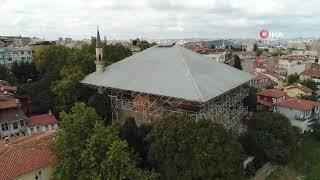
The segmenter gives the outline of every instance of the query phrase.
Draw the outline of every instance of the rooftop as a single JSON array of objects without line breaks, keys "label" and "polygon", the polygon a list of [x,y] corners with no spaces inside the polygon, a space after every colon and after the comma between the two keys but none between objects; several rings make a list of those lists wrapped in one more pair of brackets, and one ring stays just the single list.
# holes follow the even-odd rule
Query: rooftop
[{"label": "rooftop", "polygon": [[50,114],[41,114],[43,115],[39,115],[33,116],[28,118],[27,121],[28,127],[36,126],[41,125],[57,124],[58,122],[54,115]]},{"label": "rooftop", "polygon": [[5,101],[0,100],[0,110],[5,109],[13,108],[17,108],[20,104],[16,102],[18,101],[15,99],[10,99],[8,100],[3,100]]},{"label": "rooftop", "polygon": [[2,180],[12,179],[33,171],[37,170],[52,164],[55,160],[54,155],[48,150],[46,146],[52,139],[52,134],[46,133],[39,133],[28,136],[20,136],[11,138],[9,143],[7,145],[4,139],[0,141],[0,172],[1,176],[0,179]]},{"label": "rooftop", "polygon": [[295,109],[304,110],[309,110],[317,106],[320,106],[320,103],[318,102],[307,100],[295,98],[291,98],[291,99],[284,100],[284,101],[273,104],[276,106],[279,106],[291,108]]},{"label": "rooftop", "polygon": [[92,85],[132,91],[177,98],[200,102],[205,102],[218,96],[249,81],[252,77],[251,75],[222,63],[216,62],[209,58],[177,45],[167,47],[163,47],[155,46],[142,51],[111,65],[106,67],[103,73],[95,72],[83,78],[82,83]]},{"label": "rooftop", "polygon": [[300,74],[307,76],[315,77],[319,78],[320,76],[320,70],[315,68],[309,68],[311,69],[307,69]]},{"label": "rooftop", "polygon": [[282,97],[286,95],[286,93],[278,89],[268,89],[263,91],[262,91],[258,93],[258,95],[265,96],[269,97],[278,98]]},{"label": "rooftop", "polygon": [[288,89],[297,88],[306,93],[312,93],[313,91],[313,90],[303,85],[299,84],[292,84],[285,87]]}]

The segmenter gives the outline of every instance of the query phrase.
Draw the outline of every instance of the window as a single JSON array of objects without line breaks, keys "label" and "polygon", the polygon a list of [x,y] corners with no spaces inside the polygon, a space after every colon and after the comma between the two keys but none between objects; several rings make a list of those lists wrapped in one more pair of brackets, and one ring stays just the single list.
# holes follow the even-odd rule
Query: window
[{"label": "window", "polygon": [[47,132],[48,130],[49,132],[49,128],[47,124],[45,127]]},{"label": "window", "polygon": [[20,126],[23,127],[24,125],[24,121],[22,120],[20,120]]},{"label": "window", "polygon": [[33,127],[30,128],[31,134],[33,131]]},{"label": "window", "polygon": [[13,124],[13,129],[18,129],[18,124],[19,123],[15,122]]},{"label": "window", "polygon": [[21,57],[21,59],[22,61],[26,59],[25,57]]},{"label": "window", "polygon": [[21,51],[21,54],[24,54],[24,51]]},{"label": "window", "polygon": [[2,124],[1,123],[2,131],[5,131],[9,130],[8,124],[6,123]]},{"label": "window", "polygon": [[40,126],[37,126],[37,132],[40,132]]}]

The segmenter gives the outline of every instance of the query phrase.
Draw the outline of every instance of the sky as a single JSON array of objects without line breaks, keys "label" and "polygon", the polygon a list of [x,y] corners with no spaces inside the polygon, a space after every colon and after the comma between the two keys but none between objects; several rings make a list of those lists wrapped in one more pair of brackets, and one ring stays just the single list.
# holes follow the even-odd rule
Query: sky
[{"label": "sky", "polygon": [[107,37],[107,39],[123,39],[144,38],[160,39],[183,38],[258,38],[258,32],[262,29],[267,29],[271,32],[282,32],[285,38],[312,37],[320,37],[320,0],[274,0],[0,0],[0,35],[18,35],[42,38],[53,40],[58,39],[58,37],[70,37],[74,39],[87,39],[96,34],[96,26],[99,25],[101,35]]}]

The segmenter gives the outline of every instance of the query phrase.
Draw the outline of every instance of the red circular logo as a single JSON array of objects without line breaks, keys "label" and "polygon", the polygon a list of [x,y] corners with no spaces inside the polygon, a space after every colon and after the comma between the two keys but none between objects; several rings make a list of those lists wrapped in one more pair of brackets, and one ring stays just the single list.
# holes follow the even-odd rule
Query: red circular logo
[{"label": "red circular logo", "polygon": [[269,31],[266,29],[264,29],[260,31],[259,34],[259,35],[261,39],[265,39],[268,38],[269,34]]}]

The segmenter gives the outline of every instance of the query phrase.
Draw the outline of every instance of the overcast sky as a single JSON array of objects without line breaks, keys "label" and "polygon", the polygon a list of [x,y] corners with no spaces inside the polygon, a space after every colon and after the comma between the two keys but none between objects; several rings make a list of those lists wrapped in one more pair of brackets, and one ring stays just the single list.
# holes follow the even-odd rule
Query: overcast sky
[{"label": "overcast sky", "polygon": [[34,36],[53,40],[59,37],[71,37],[75,39],[89,38],[95,34],[96,25],[99,24],[102,36],[106,36],[109,39],[152,38],[258,38],[258,31],[262,29],[268,29],[273,32],[282,32],[286,38],[301,37],[320,37],[320,0],[284,0],[0,0],[0,35],[11,35]]}]

